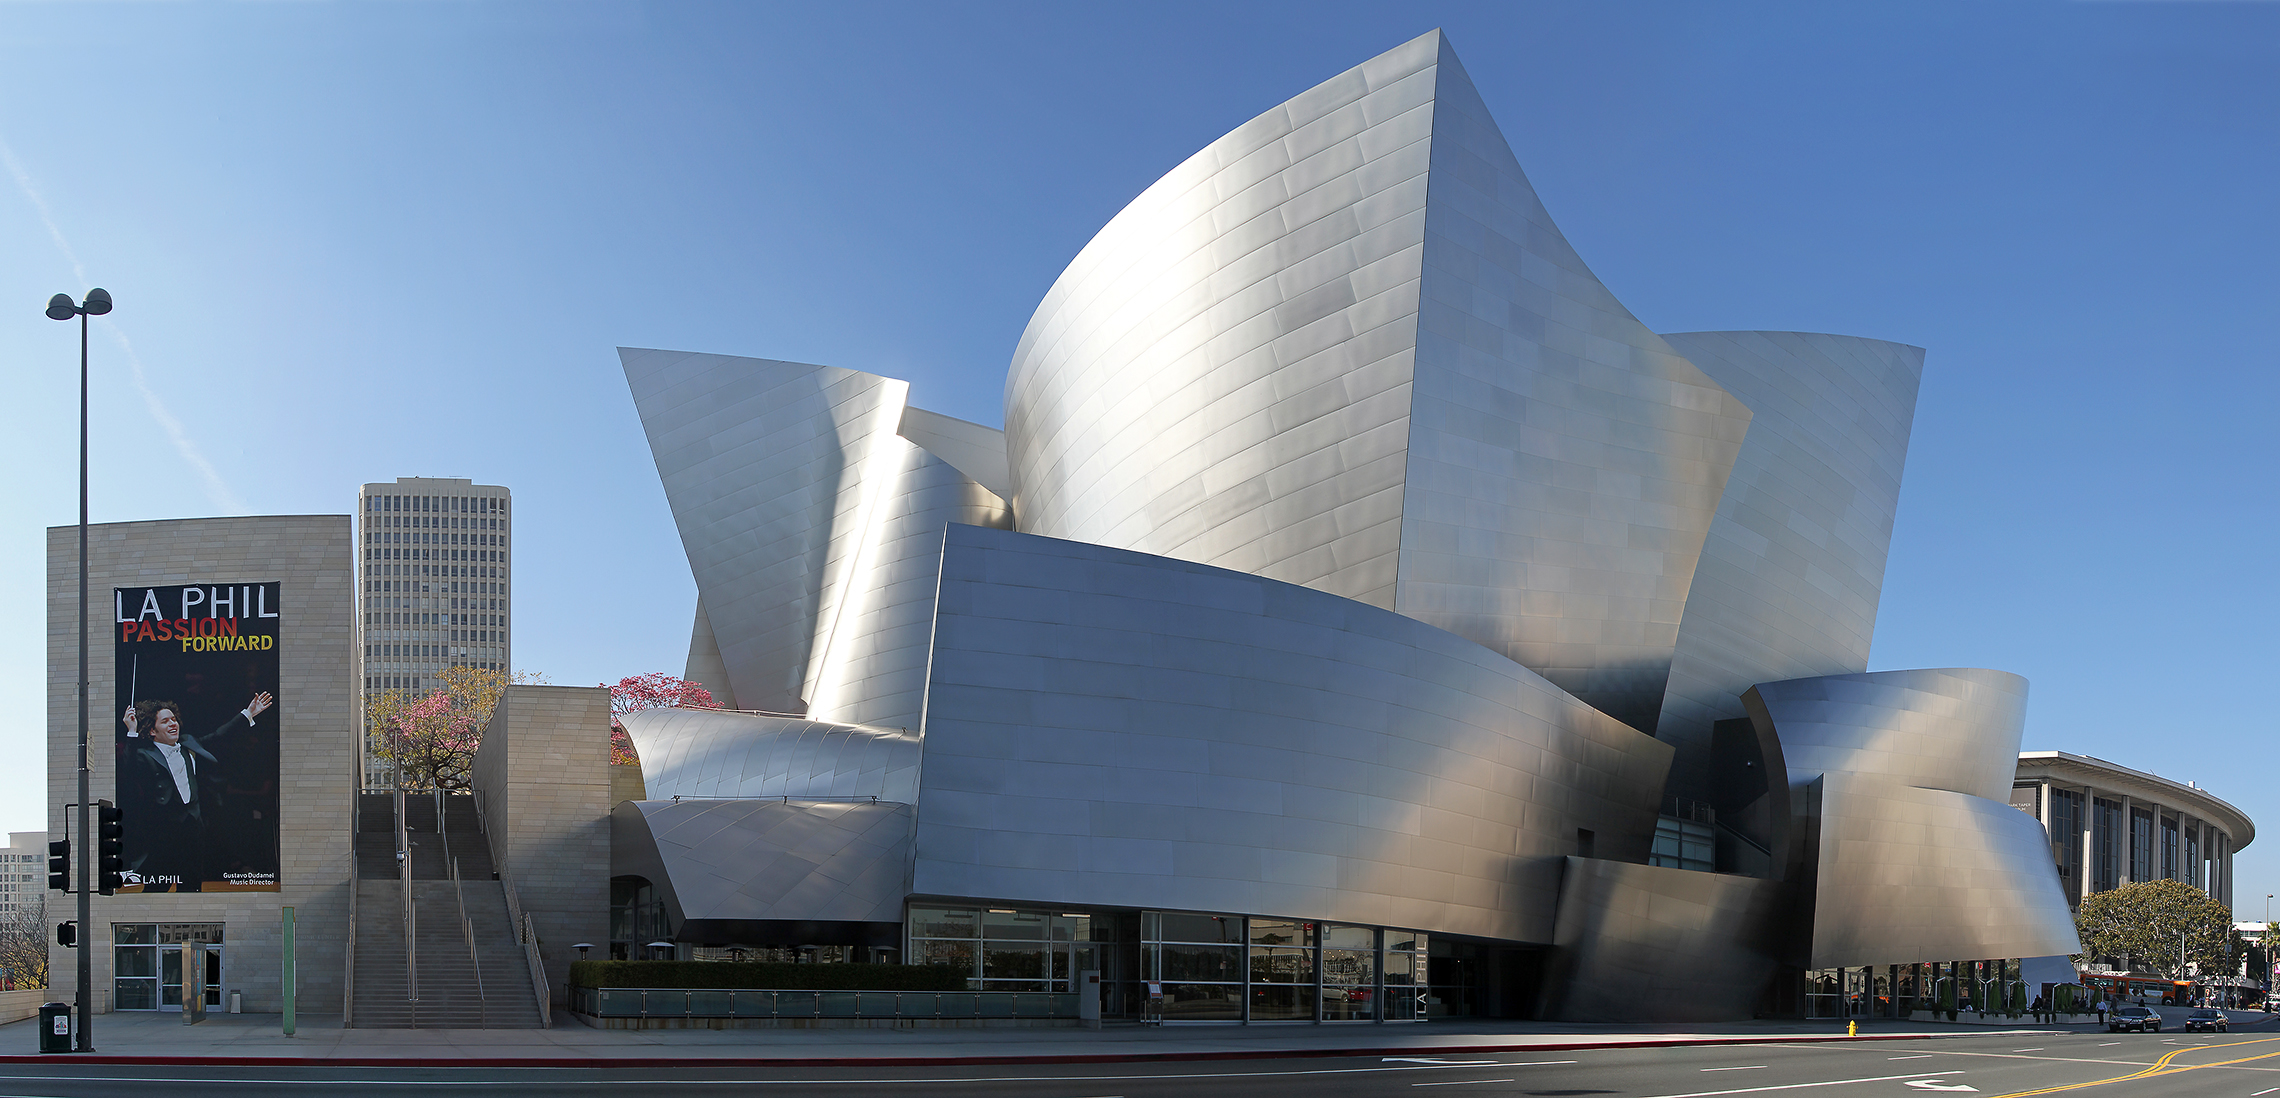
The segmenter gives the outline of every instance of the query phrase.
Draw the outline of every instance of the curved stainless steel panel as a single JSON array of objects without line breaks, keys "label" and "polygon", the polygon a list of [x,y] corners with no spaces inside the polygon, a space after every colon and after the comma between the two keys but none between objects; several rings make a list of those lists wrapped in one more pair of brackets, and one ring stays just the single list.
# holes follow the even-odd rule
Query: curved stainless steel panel
[{"label": "curved stainless steel panel", "polygon": [[916,798],[920,752],[920,738],[915,732],[718,710],[671,708],[637,712],[621,718],[640,758],[648,799],[789,797],[796,798],[877,797],[885,801],[910,802]]},{"label": "curved stainless steel panel", "polygon": [[1553,955],[1548,963],[1538,1018],[1576,1022],[1647,1021],[1719,1021],[1750,1017],[1779,962],[1791,885],[1781,881],[1573,857],[1566,860]]},{"label": "curved stainless steel panel", "polygon": [[1919,787],[1950,790],[1997,802],[2008,801],[2023,729],[2028,683],[2021,676],[1994,670],[1961,668],[1908,670],[1819,677],[1757,684],[1743,698],[1754,719],[1769,723],[1782,748],[1793,784],[1821,773],[1858,773]]},{"label": "curved stainless steel panel", "polygon": [[2004,803],[1940,789],[1916,788],[1865,774],[1831,773],[1823,777],[1810,967],[1894,964],[1964,958],[2030,957],[2081,952],[2073,918],[2054,867],[2047,832],[2031,817]]},{"label": "curved stainless steel panel", "polygon": [[658,888],[675,925],[765,922],[900,922],[908,883],[907,871],[912,814],[909,804],[763,800],[624,801],[612,811],[612,875],[639,875]]},{"label": "curved stainless steel panel", "polygon": [[947,538],[928,702],[914,888],[922,893],[1058,903],[1297,915],[1515,940],[1550,940],[1561,861],[1589,829],[1600,854],[1645,860],[1671,748],[1581,703],[1523,667],[1463,639],[1395,614],[1289,584],[1182,561],[1021,534],[953,525]]},{"label": "curved stainless steel panel", "polygon": [[1010,516],[1000,498],[922,448],[897,438],[883,441],[878,467],[891,477],[889,495],[881,501],[865,535],[854,547],[858,555],[844,605],[829,598],[819,619],[818,657],[810,664],[808,716],[837,722],[917,729],[921,720],[943,530],[952,523],[1004,527]]},{"label": "curved stainless steel panel", "polygon": [[1015,508],[1026,531],[1216,564],[1309,586],[1386,608],[1393,607],[1435,85],[1441,43],[1437,32],[1405,44],[1266,112],[1198,152],[1135,198],[1074,258],[1037,308],[1015,352],[1006,385],[1006,418]]},{"label": "curved stainless steel panel", "polygon": [[694,615],[691,640],[682,678],[703,686],[711,695],[716,707],[733,710],[741,708],[729,682],[725,665],[700,595]]},{"label": "curved stainless steel panel", "polygon": [[[707,614],[692,639],[691,664],[708,666],[715,653],[735,701],[754,709],[846,722],[917,725],[940,526],[951,522],[1009,525],[1003,500],[954,467],[904,438],[908,383],[843,369],[767,360],[620,348],[621,358]],[[944,435],[971,465],[987,466],[991,429],[921,412],[913,433]]]},{"label": "curved stainless steel panel", "polygon": [[1488,645],[1633,727],[1651,731],[1660,709],[1680,619],[1707,530],[1751,419],[1750,410],[1633,317],[1596,278],[1555,226],[1469,79],[1444,41],[1440,53],[1396,611]]},{"label": "curved stainless steel panel", "polygon": [[1714,722],[1746,716],[1739,696],[1758,682],[1866,671],[1922,367],[1921,348],[1862,338],[1789,332],[1707,332],[1667,335],[1670,344],[1748,406],[1755,416],[1713,521],[1688,595],[1656,735],[1679,747],[1673,782],[1682,788],[1699,781]]},{"label": "curved stainless steel panel", "polygon": [[1329,80],[1217,140],[1146,190],[1079,253],[1036,311],[1012,360],[1006,399],[1010,466],[1021,530],[1234,568],[1392,609],[1489,646],[1638,728],[1653,725],[1694,563],[1750,414],[1618,304],[1559,235],[1445,40],[1435,31]]}]

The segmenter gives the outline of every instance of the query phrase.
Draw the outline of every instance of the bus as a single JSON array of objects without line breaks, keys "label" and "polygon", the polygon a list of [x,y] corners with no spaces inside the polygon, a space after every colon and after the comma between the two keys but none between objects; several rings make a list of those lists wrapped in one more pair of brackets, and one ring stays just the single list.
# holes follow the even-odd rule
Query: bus
[{"label": "bus", "polygon": [[2088,989],[2093,999],[2109,999],[2118,1004],[2134,1004],[2142,1001],[2148,1005],[2189,1006],[2199,1001],[2197,985],[2193,980],[2178,980],[2163,976],[2126,972],[2122,973],[2086,973],[2081,978],[2082,985]]}]

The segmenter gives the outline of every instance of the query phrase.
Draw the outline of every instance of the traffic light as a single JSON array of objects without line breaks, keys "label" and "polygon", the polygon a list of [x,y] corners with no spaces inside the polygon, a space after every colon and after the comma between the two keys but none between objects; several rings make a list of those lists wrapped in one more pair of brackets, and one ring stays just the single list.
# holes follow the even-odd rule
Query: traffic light
[{"label": "traffic light", "polygon": [[70,893],[70,841],[65,839],[52,841],[48,844],[49,854],[49,866],[48,889]]},{"label": "traffic light", "polygon": [[57,926],[56,939],[59,945],[69,948],[76,946],[76,935],[77,925],[76,921],[66,921]]},{"label": "traffic light", "polygon": [[103,895],[112,895],[124,882],[122,810],[107,800],[98,801],[97,847],[99,892]]}]

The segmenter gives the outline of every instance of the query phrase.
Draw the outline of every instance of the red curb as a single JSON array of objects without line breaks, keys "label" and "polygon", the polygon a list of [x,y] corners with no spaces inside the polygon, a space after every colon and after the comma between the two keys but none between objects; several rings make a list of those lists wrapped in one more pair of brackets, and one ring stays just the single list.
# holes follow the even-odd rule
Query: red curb
[{"label": "red curb", "polygon": [[1096,1064],[1230,1061],[1324,1057],[1401,1056],[1546,1052],[1778,1043],[1913,1040],[1995,1035],[2012,1031],[1990,1030],[1970,1033],[1823,1035],[1808,1034],[1658,1039],[1653,1040],[1450,1046],[1050,1055],[882,1057],[671,1057],[516,1058],[254,1057],[131,1056],[60,1054],[34,1055],[0,1055],[0,1065],[37,1063],[166,1066],[180,1065],[298,1067],[335,1066],[376,1067],[545,1068],[610,1069],[684,1067],[732,1068]]}]

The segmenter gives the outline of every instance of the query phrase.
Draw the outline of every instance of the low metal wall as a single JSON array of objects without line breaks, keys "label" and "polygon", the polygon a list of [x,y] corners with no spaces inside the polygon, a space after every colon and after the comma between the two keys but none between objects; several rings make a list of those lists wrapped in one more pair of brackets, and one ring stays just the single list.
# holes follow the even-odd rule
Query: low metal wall
[{"label": "low metal wall", "polygon": [[1071,993],[1025,992],[937,992],[603,988],[572,987],[571,1009],[591,1024],[607,1027],[699,1024],[722,1022],[800,1025],[877,1022],[895,1024],[1074,1024],[1078,1018],[1078,995]]}]

